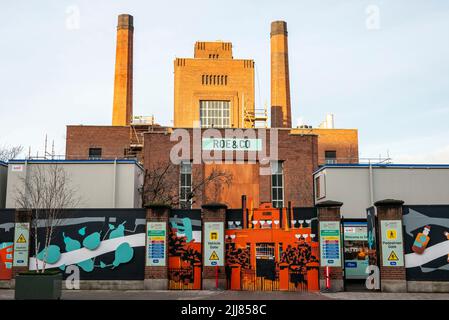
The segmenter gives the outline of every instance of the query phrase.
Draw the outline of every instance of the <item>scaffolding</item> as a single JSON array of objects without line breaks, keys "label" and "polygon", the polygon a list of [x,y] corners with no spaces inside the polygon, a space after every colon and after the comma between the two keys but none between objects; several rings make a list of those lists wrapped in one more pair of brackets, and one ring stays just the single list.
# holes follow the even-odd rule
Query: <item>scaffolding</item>
[{"label": "scaffolding", "polygon": [[244,121],[245,123],[249,123],[251,128],[268,128],[268,109],[266,103],[263,109],[258,108],[258,109],[247,110],[249,109],[244,108]]},{"label": "scaffolding", "polygon": [[144,144],[144,133],[154,131],[156,127],[160,127],[157,125],[155,125],[154,116],[145,116],[147,117],[139,116],[135,116],[130,126],[130,142],[129,147],[125,149],[125,158],[135,158],[139,161],[142,161],[142,156]]}]

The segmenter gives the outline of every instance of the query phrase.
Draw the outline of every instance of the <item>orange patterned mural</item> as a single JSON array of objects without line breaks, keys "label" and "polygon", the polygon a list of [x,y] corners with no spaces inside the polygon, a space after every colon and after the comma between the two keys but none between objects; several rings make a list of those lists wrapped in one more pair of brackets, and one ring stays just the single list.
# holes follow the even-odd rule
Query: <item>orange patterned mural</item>
[{"label": "orange patterned mural", "polygon": [[259,208],[243,210],[243,229],[226,229],[226,260],[228,280],[228,289],[237,290],[274,290],[297,291],[310,291],[319,290],[318,272],[319,264],[319,247],[316,235],[312,233],[310,220],[294,220],[292,210],[287,208],[278,209],[273,207],[268,203],[264,203]]}]

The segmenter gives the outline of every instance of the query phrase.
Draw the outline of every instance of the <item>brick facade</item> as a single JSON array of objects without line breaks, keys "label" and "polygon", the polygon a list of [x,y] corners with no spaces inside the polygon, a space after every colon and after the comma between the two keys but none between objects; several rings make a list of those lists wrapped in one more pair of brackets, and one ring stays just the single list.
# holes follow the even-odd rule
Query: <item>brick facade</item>
[{"label": "brick facade", "polygon": [[[318,209],[318,222],[327,221],[338,221],[340,224],[341,218],[340,209],[343,203],[335,201],[326,201],[317,205]],[[333,266],[329,267],[330,289],[332,291],[344,291],[343,268],[341,267]],[[326,267],[320,266],[320,288],[326,288]],[[340,262],[342,265],[343,261],[342,257],[340,257],[341,261]],[[343,242],[339,244],[343,247]],[[318,231],[321,232],[321,230]]]},{"label": "brick facade", "polygon": [[290,85],[289,74],[288,48],[287,25],[285,21],[274,21],[271,25],[270,41],[271,45],[271,127],[284,128],[291,128],[292,124],[291,117]]},{"label": "brick facade", "polygon": [[[284,204],[291,200],[293,206],[309,207],[314,205],[313,196],[313,181],[312,174],[317,168],[317,135],[305,135],[291,134],[289,129],[272,129],[278,133],[278,159],[283,162],[284,192]],[[207,199],[225,203],[230,208],[237,208],[241,206],[241,196],[245,194],[253,199],[253,205],[258,207],[261,202],[271,202],[271,175],[259,175],[260,162],[256,162],[252,168],[253,174],[246,172],[242,173],[248,164],[232,164],[230,170],[233,175],[233,184],[229,187],[224,188],[220,193],[224,197],[216,199]],[[158,132],[150,132],[145,134],[144,151],[144,166],[147,170],[170,162],[170,151],[177,141],[170,141],[170,135]],[[260,129],[267,133],[262,154],[271,155],[270,146],[270,129]],[[193,163],[194,175],[201,176],[206,171],[204,163],[198,164]],[[172,180],[175,186],[172,192],[178,192],[179,172],[173,172]],[[195,199],[194,208],[200,208],[202,204],[202,199]],[[190,143],[190,151],[189,160],[193,160],[193,147]],[[191,138],[193,134],[192,129],[185,129]],[[211,190],[207,189],[203,193],[206,198]],[[246,159],[253,155],[246,151],[245,155]],[[224,138],[224,130],[220,130]],[[256,181],[252,180],[255,176]]]},{"label": "brick facade", "polygon": [[291,133],[300,134],[316,134],[318,137],[318,163],[321,165],[326,164],[325,157],[325,151],[336,151],[336,163],[352,163],[354,164],[359,162],[358,143],[358,129],[332,129],[310,128],[294,128]]},{"label": "brick facade", "polygon": [[[153,289],[166,290],[168,286],[168,229],[170,209],[169,207],[161,206],[152,206],[147,208],[146,217],[146,222],[164,222],[166,225],[166,236],[165,241],[166,245],[165,260],[165,266],[147,266],[145,261],[144,281],[146,289]],[[146,243],[147,248],[148,247],[149,243]]]},{"label": "brick facade", "polygon": [[130,143],[130,126],[84,126],[82,125],[74,126],[68,125],[66,133],[66,160],[89,159],[89,148],[102,148],[102,153],[101,158],[105,159],[124,158],[125,154],[125,149],[129,147]]},{"label": "brick facade", "polygon": [[112,125],[117,126],[125,126],[130,124],[133,116],[133,33],[134,29],[133,22],[133,16],[127,14],[123,14],[118,16],[116,53],[115,78],[114,83],[113,111],[112,120]]},{"label": "brick facade", "polygon": [[[210,289],[215,288],[216,284],[217,272],[218,270],[218,285],[220,289],[225,289],[225,283],[226,279],[225,268],[224,266],[217,267],[209,266],[204,266],[203,262],[202,278],[203,282],[203,289]],[[205,205],[202,207],[203,211],[202,213],[203,247],[208,235],[204,234],[204,223],[209,222],[222,222],[225,227],[226,225],[226,205],[217,204],[213,205]],[[203,255],[203,259],[208,258]]]},{"label": "brick facade", "polygon": [[[382,234],[379,240],[379,244],[378,248],[380,253],[379,256],[381,257],[380,262],[381,288],[382,291],[391,292],[407,292],[406,281],[406,270],[405,266],[383,266],[382,241]],[[386,200],[377,201],[375,204],[377,211],[378,227],[380,231],[381,222],[385,220],[398,220],[402,221],[402,206],[404,202],[399,200],[386,199]],[[402,260],[404,260],[404,256],[401,256]],[[403,238],[399,240],[403,242]]]},{"label": "brick facade", "polygon": [[230,102],[230,127],[238,128],[251,127],[251,122],[247,122],[241,117],[244,113],[243,107],[248,111],[254,111],[254,60],[232,59],[232,44],[227,42],[196,42],[194,58],[177,58],[174,62],[174,127],[196,127],[195,122],[200,120],[200,100],[225,100]]}]

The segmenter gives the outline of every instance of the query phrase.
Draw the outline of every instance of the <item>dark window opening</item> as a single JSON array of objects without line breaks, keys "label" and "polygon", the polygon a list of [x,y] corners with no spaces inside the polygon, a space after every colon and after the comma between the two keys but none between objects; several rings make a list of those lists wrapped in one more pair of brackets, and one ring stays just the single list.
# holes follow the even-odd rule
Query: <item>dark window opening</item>
[{"label": "dark window opening", "polygon": [[337,162],[337,160],[336,151],[325,151],[325,163],[328,164],[336,164]]},{"label": "dark window opening", "polygon": [[97,159],[101,159],[102,153],[102,148],[89,148],[89,159],[92,160]]}]

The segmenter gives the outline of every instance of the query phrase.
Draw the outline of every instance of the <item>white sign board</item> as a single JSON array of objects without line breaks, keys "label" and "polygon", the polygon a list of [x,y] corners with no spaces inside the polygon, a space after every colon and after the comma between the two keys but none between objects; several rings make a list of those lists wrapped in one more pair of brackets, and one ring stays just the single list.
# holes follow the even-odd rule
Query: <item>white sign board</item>
[{"label": "white sign board", "polygon": [[28,266],[29,246],[29,235],[30,223],[15,223],[14,242],[13,262],[13,266],[18,267],[24,267]]},{"label": "white sign board", "polygon": [[23,170],[23,165],[12,165],[11,168],[12,172],[22,172]]},{"label": "white sign board", "polygon": [[202,138],[202,150],[228,151],[262,151],[262,139],[236,138]]},{"label": "white sign board", "polygon": [[204,266],[224,266],[224,222],[204,222]]},{"label": "white sign board", "polygon": [[147,222],[146,260],[146,266],[166,266],[166,222]]},{"label": "white sign board", "polygon": [[401,220],[381,220],[381,233],[382,255],[382,265],[392,267],[400,267],[404,266],[403,242],[402,231],[402,224]]},{"label": "white sign board", "polygon": [[340,221],[320,221],[319,225],[320,239],[320,260],[321,266],[341,267],[341,244],[340,225]]}]

